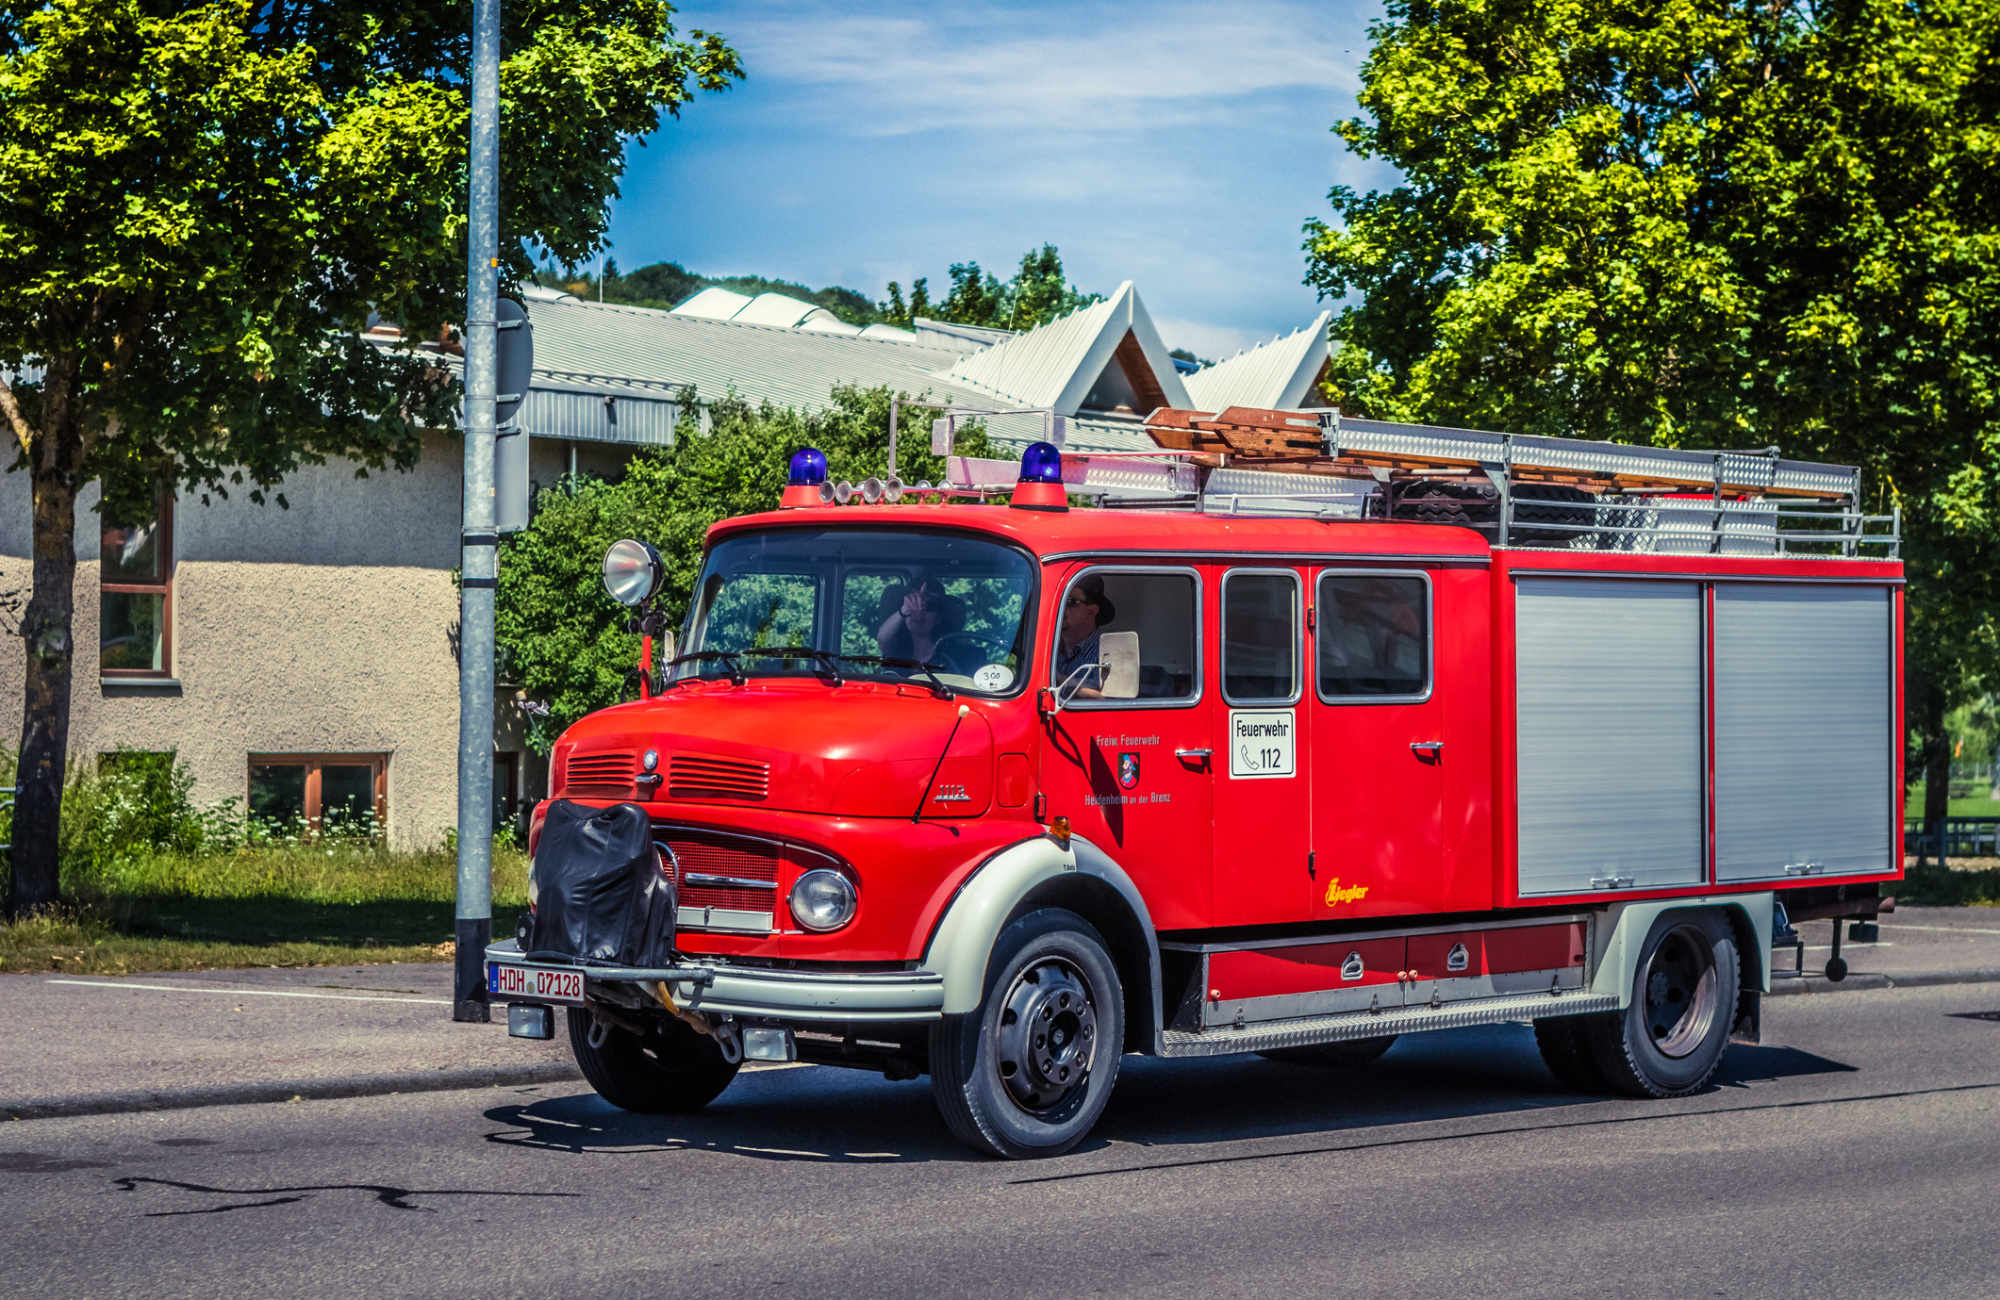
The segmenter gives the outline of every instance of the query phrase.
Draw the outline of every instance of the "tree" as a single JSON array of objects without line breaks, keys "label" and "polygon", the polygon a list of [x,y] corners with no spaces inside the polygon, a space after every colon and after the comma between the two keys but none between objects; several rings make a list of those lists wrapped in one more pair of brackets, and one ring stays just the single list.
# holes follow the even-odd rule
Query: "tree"
[{"label": "tree", "polygon": [[[27,663],[11,907],[21,911],[56,901],[57,825],[73,679],[73,527],[77,491],[97,478],[113,511],[142,498],[158,474],[209,497],[243,487],[260,504],[295,466],[347,456],[367,471],[416,461],[419,426],[452,426],[455,384],[416,341],[437,338],[463,303],[469,0],[227,0],[185,7],[173,0],[0,0],[0,371],[0,410],[33,483],[33,591],[20,623]],[[720,89],[741,72],[736,54],[712,34],[678,40],[661,0],[521,0],[507,7],[502,75],[502,263],[508,277],[530,271],[529,241],[573,265],[601,242],[623,165],[623,139],[653,130],[699,88]],[[358,337],[372,316],[401,328],[408,347],[385,356]]]},{"label": "tree", "polygon": [[915,280],[910,303],[906,308],[898,282],[888,284],[888,301],[880,305],[882,319],[909,329],[920,315],[947,322],[1023,332],[1102,300],[1102,295],[1082,293],[1066,281],[1058,250],[1051,243],[1026,253],[1015,276],[1004,284],[990,273],[983,272],[977,262],[953,263],[948,270],[952,288],[946,299],[930,309],[926,279]]},{"label": "tree", "polygon": [[1393,0],[1363,69],[1362,118],[1336,127],[1354,151],[1394,162],[1406,180],[1391,191],[1331,191],[1339,224],[1307,223],[1308,280],[1328,296],[1359,294],[1340,314],[1329,398],[1359,414],[1683,446],[1780,446],[1786,455],[1861,465],[1875,510],[1902,509],[1910,601],[1907,692],[1932,819],[1945,812],[1946,712],[1993,654],[1999,490],[2000,188],[1991,184],[1992,139],[2000,118],[2000,9],[1970,0],[1721,3],[1717,0],[1539,6],[1512,0]]},{"label": "tree", "polygon": [[[612,602],[600,585],[602,555],[613,541],[630,536],[654,543],[668,571],[660,605],[675,626],[684,618],[698,572],[708,527],[723,518],[775,508],[786,481],[790,454],[800,446],[815,446],[827,454],[831,478],[855,481],[886,474],[890,390],[840,387],[826,410],[808,413],[730,398],[711,404],[710,432],[702,434],[692,419],[681,422],[674,447],[648,450],[632,460],[622,481],[587,481],[539,494],[529,528],[502,541],[495,629],[506,676],[551,711],[534,722],[529,741],[545,755],[563,729],[586,714],[630,695],[640,639],[624,630],[629,612]],[[904,436],[898,444],[898,474],[907,481],[941,481],[944,466],[923,440]],[[984,433],[975,427],[957,434],[957,454],[987,455]]]}]

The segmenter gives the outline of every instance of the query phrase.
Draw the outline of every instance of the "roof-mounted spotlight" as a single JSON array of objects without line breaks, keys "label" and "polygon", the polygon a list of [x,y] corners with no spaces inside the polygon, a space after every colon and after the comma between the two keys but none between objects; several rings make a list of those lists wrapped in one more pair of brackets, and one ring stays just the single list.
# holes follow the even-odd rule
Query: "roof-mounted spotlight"
[{"label": "roof-mounted spotlight", "polygon": [[822,501],[821,487],[827,479],[827,461],[823,452],[813,447],[804,447],[794,452],[789,463],[788,484],[781,498],[780,508],[788,508],[820,505]]},{"label": "roof-mounted spotlight", "polygon": [[1010,502],[1013,507],[1055,512],[1067,510],[1067,495],[1063,485],[1061,454],[1057,447],[1047,442],[1036,442],[1029,445],[1023,453],[1018,483]]}]

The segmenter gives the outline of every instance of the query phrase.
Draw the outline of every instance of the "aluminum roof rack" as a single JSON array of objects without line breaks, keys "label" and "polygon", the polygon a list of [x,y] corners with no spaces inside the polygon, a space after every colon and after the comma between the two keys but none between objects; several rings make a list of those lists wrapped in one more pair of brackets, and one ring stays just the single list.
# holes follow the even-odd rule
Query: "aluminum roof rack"
[{"label": "aluminum roof rack", "polygon": [[1861,514],[1858,468],[1780,459],[1776,447],[1760,451],[1675,449],[1355,419],[1334,410],[1271,410],[1231,407],[1215,413],[1162,408],[1147,417],[1146,428],[1163,450],[1188,456],[1204,476],[1196,506],[1204,512],[1393,519],[1473,526],[1497,546],[1694,553],[1818,555],[1879,558],[1899,551],[1900,517]]}]

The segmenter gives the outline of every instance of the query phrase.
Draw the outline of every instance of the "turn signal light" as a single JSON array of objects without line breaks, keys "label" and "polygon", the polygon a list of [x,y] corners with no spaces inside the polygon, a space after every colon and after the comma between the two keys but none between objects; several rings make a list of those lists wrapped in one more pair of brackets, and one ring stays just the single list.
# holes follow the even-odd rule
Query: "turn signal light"
[{"label": "turn signal light", "polygon": [[1069,846],[1071,835],[1071,819],[1067,816],[1059,815],[1051,819],[1049,833],[1059,846],[1067,850]]}]

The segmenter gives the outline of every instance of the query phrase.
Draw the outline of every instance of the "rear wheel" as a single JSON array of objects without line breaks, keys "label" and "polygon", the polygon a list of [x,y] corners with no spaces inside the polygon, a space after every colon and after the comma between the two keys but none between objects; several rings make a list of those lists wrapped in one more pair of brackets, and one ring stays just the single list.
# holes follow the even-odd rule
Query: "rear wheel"
[{"label": "rear wheel", "polygon": [[1269,1050],[1257,1054],[1267,1059],[1283,1063],[1318,1066],[1357,1066],[1369,1064],[1383,1055],[1396,1040],[1396,1035]]},{"label": "rear wheel", "polygon": [[953,1134],[972,1148],[1009,1159],[1059,1155],[1083,1139],[1102,1112],[1116,1079],[1124,1035],[1122,990],[1101,936],[1085,919],[1069,910],[1047,908],[1010,922],[995,939],[980,1009],[946,1017],[932,1029],[931,1074],[939,1110]]},{"label": "rear wheel", "polygon": [[586,1008],[570,1008],[567,1013],[569,1036],[577,1064],[596,1092],[615,1107],[639,1113],[681,1113],[700,1109],[721,1093],[734,1078],[741,1064],[727,1061],[715,1039],[699,1033],[678,1019],[665,1019],[643,1038],[599,1020]]},{"label": "rear wheel", "polygon": [[1720,1064],[1734,1019],[1739,989],[1738,957],[1731,925],[1714,913],[1669,913],[1655,922],[1640,953],[1631,1004],[1625,1011],[1587,1017],[1584,1032],[1593,1061],[1611,1089],[1637,1096],[1674,1097],[1691,1094],[1706,1084]]}]

